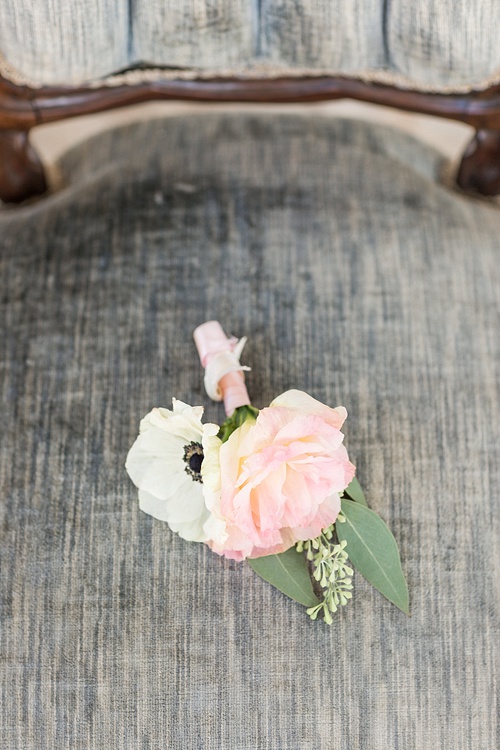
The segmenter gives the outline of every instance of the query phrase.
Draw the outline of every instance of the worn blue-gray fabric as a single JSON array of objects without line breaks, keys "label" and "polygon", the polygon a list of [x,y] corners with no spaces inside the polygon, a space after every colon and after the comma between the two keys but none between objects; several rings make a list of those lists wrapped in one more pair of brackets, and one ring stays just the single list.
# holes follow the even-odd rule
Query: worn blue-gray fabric
[{"label": "worn blue-gray fabric", "polygon": [[[1,518],[0,743],[2,750],[84,750],[156,748],[210,750],[388,750],[490,750],[498,745],[495,707],[498,633],[499,343],[499,208],[470,198],[439,184],[439,154],[403,134],[369,124],[315,117],[223,114],[153,121],[99,135],[66,155],[60,164],[65,184],[60,192],[27,206],[0,210],[1,356],[2,419],[0,465]],[[206,420],[223,419],[220,406],[208,403],[191,331],[213,317],[235,336],[247,335],[248,387],[258,408],[289,387],[302,389],[328,404],[347,406],[346,442],[371,506],[387,521],[398,542],[411,596],[411,618],[402,614],[356,574],[353,602],[337,613],[333,626],[310,621],[303,609],[256,576],[248,565],[227,561],[200,544],[186,542],[141,510],[123,465],[142,416],[155,406],[169,406],[172,397],[206,406]]]},{"label": "worn blue-gray fabric", "polygon": [[19,76],[36,85],[59,83],[75,84],[103,76],[109,73],[127,67],[130,61],[130,38],[132,31],[130,24],[130,3],[126,0],[45,0],[38,2],[31,0],[1,0],[0,5],[0,74],[4,74],[7,78]]},{"label": "worn blue-gray fabric", "polygon": [[[77,84],[109,77],[126,68],[143,67],[126,78],[132,84],[151,77],[189,78],[217,76],[348,75],[421,89],[442,90],[482,88],[500,80],[500,4],[495,0],[308,0],[73,0],[49,0],[42,3],[31,0],[8,0],[0,3],[0,71],[7,77],[34,85],[53,84]],[[111,84],[124,81],[121,77],[107,82]],[[150,68],[163,68],[152,74]]]}]

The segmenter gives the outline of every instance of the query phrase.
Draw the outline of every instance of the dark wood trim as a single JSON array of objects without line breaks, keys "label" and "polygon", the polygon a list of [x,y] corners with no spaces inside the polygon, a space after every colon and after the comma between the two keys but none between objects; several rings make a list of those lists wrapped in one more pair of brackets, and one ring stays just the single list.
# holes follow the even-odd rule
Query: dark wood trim
[{"label": "dark wood trim", "polygon": [[41,195],[46,192],[47,186],[43,167],[36,153],[30,144],[28,138],[29,130],[0,130],[0,197],[4,202],[11,203],[21,202],[27,198]]},{"label": "dark wood trim", "polygon": [[464,153],[457,175],[457,181],[461,188],[470,192],[475,192],[491,196],[500,195],[500,130],[479,129]]},{"label": "dark wood trim", "polygon": [[22,86],[16,86],[0,76],[0,129],[5,130],[11,129],[16,130],[28,130],[38,123],[34,108],[31,104],[31,98],[36,92],[28,87]]},{"label": "dark wood trim", "polygon": [[110,86],[95,88],[48,87],[37,89],[15,86],[0,77],[0,126],[4,126],[4,113],[15,127],[32,127],[33,114],[39,122],[48,122],[134,104],[150,100],[183,100],[213,102],[295,103],[321,101],[348,98],[420,113],[462,121],[478,128],[500,129],[500,85],[478,92],[451,94],[437,94],[404,89],[348,78],[290,78],[247,80],[243,79],[183,80],[160,80],[133,85]]},{"label": "dark wood trim", "polygon": [[[314,102],[346,98],[459,121],[472,125],[479,133],[489,133],[488,138],[478,135],[468,151],[466,166],[459,171],[459,182],[463,187],[488,194],[500,192],[500,154],[495,133],[500,132],[500,85],[478,92],[450,94],[435,94],[410,90],[343,77],[310,77],[249,80],[243,79],[179,80],[159,80],[133,85],[110,86],[95,88],[48,87],[37,89],[15,85],[0,77],[0,130],[29,131],[35,124],[48,123],[70,117],[89,114],[151,100],[185,100],[205,102],[222,102],[287,103]],[[486,165],[490,174],[485,181],[477,171],[484,171]],[[0,197],[5,195],[0,179]],[[482,146],[487,141],[488,147]]]}]

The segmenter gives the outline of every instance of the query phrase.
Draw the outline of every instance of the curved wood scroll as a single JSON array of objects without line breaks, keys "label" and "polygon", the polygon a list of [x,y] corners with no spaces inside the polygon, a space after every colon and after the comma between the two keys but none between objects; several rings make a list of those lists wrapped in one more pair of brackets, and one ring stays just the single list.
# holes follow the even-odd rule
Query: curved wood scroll
[{"label": "curved wood scroll", "polygon": [[461,188],[467,191],[480,193],[484,195],[494,196],[500,194],[500,130],[479,129],[465,152],[457,176],[457,181]]},{"label": "curved wood scroll", "polygon": [[[131,86],[85,87],[78,88],[52,87],[37,89],[16,86],[0,77],[0,131],[27,131],[35,125],[151,100],[167,99],[218,102],[245,102],[288,103],[321,101],[347,98],[460,121],[473,126],[478,132],[472,146],[467,151],[458,174],[459,184],[465,189],[478,191],[488,195],[500,193],[500,86],[467,94],[433,94],[397,88],[348,78],[311,77],[252,80],[236,79],[191,80],[159,80]],[[7,165],[0,174],[0,199],[13,200],[12,191],[6,183],[12,182],[12,166]],[[39,193],[41,183],[37,177],[27,179],[25,191],[18,191],[16,201]],[[33,169],[33,154],[27,152],[28,144],[26,139],[24,157],[16,160],[18,171]],[[19,139],[9,139],[16,144],[18,156],[21,152]],[[18,174],[14,181],[22,182]]]},{"label": "curved wood scroll", "polygon": [[5,202],[21,202],[27,198],[43,194],[47,189],[43,167],[36,153],[29,143],[28,138],[28,131],[10,130],[0,130],[0,199]]}]

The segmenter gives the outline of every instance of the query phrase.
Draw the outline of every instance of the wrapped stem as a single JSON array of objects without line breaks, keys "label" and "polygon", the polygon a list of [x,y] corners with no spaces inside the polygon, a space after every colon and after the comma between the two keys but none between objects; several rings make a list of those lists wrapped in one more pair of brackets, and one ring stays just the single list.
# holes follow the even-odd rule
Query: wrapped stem
[{"label": "wrapped stem", "polygon": [[238,407],[250,405],[250,399],[245,384],[243,371],[251,369],[240,364],[239,359],[246,339],[237,340],[233,337],[227,337],[218,321],[209,321],[196,328],[193,335],[201,363],[205,370],[204,384],[208,394],[213,400],[219,401],[223,400],[227,417],[231,416]]}]

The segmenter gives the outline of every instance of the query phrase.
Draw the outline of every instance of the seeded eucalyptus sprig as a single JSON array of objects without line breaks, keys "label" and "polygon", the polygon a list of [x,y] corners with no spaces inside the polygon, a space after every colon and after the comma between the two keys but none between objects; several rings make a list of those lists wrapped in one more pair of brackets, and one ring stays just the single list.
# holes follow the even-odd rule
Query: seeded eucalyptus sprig
[{"label": "seeded eucalyptus sprig", "polygon": [[[341,511],[334,524],[326,529],[315,539],[299,543],[283,553],[247,560],[256,573],[291,598],[305,606],[311,619],[316,619],[321,615],[325,623],[332,624],[332,615],[351,598],[353,569],[347,564],[347,548],[350,563],[358,572],[390,601],[405,613],[409,615],[409,598],[396,541],[383,520],[369,508],[358,481],[354,479],[341,497]],[[322,601],[312,586],[309,567],[312,562],[313,576],[322,588]],[[339,544],[332,541],[335,533]]]},{"label": "seeded eucalyptus sprig", "polygon": [[[307,613],[314,621],[322,611],[325,622],[330,626],[333,622],[332,615],[336,612],[339,606],[344,606],[352,597],[352,580],[353,570],[347,564],[348,556],[345,550],[347,544],[345,540],[336,545],[332,540],[336,526],[332,525],[323,531],[319,537],[303,542],[299,542],[296,546],[297,552],[306,552],[307,559],[313,563],[314,569],[313,577],[320,585],[323,590],[323,600],[316,605],[308,608]],[[345,520],[340,516],[337,521]]]}]

